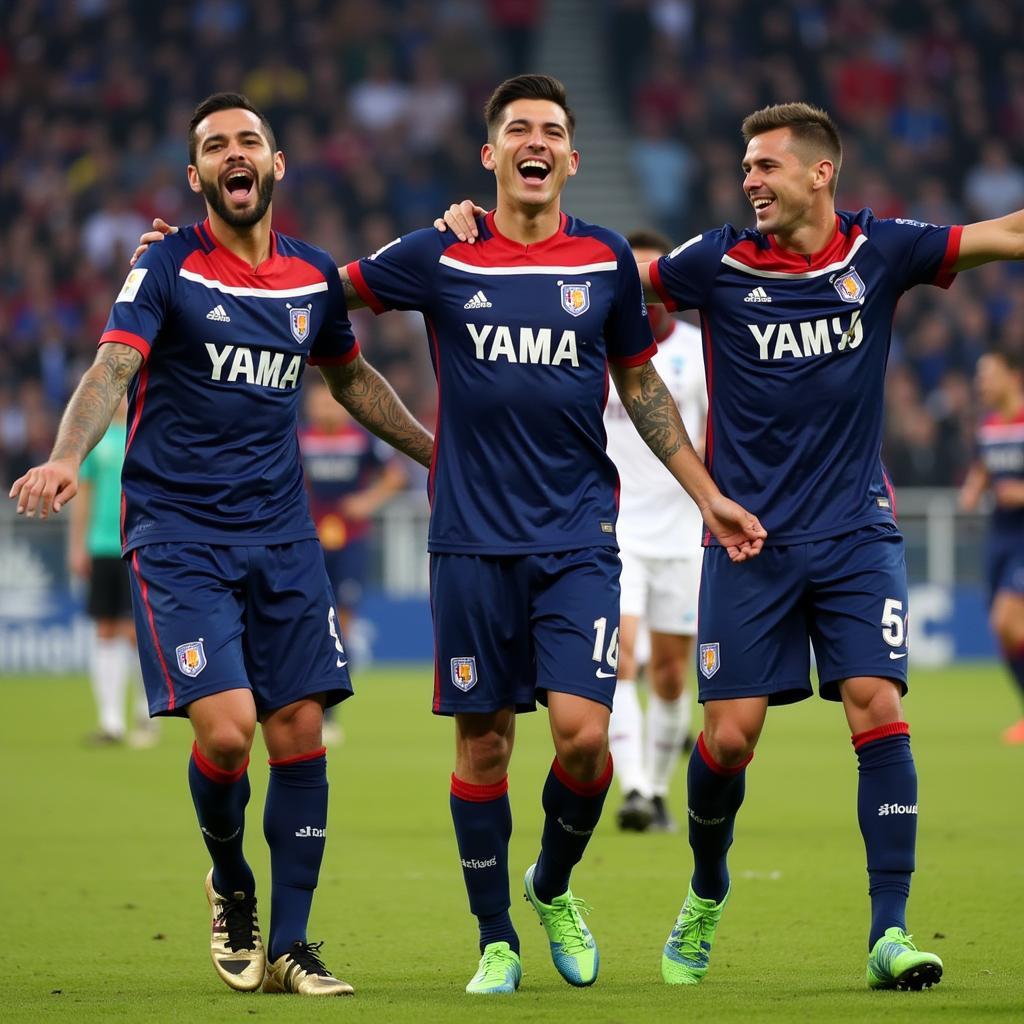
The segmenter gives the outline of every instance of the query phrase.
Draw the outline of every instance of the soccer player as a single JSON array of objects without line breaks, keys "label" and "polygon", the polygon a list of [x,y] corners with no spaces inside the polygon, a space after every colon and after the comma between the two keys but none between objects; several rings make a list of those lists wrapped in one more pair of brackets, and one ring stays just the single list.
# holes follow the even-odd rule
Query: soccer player
[{"label": "soccer player", "polygon": [[433,712],[455,718],[456,751],[450,803],[471,912],[478,918],[481,960],[466,991],[483,994],[512,993],[520,982],[519,940],[509,915],[508,845],[512,826],[507,790],[517,714],[546,703],[556,753],[541,796],[545,815],[539,858],[525,873],[525,892],[546,930],[555,967],[570,985],[588,986],[598,977],[599,953],[568,882],[598,822],[612,774],[607,732],[618,658],[619,564],[616,554],[616,472],[606,453],[602,414],[609,370],[630,417],[647,443],[701,507],[706,522],[730,556],[742,562],[758,554],[764,537],[758,520],[718,492],[689,442],[675,404],[650,360],[655,351],[633,258],[623,237],[562,213],[560,193],[581,159],[573,146],[574,118],[560,82],[545,75],[522,75],[500,84],[487,103],[482,163],[497,179],[497,205],[476,224],[482,238],[474,247],[432,229],[411,233],[346,268],[350,302],[358,297],[374,310],[415,309],[424,313],[439,390],[437,441],[430,477],[431,598],[437,644]]},{"label": "soccer player", "polygon": [[[843,148],[830,115],[803,102],[766,107],[744,119],[743,190],[754,210],[756,228],[740,231],[729,225],[697,235],[639,271],[649,299],[664,301],[670,310],[696,308],[701,314],[710,407],[705,459],[715,483],[742,503],[763,509],[769,544],[758,559],[735,562],[706,531],[698,626],[699,699],[704,706],[704,727],[688,769],[689,832],[695,867],[689,892],[663,953],[662,973],[668,984],[698,984],[706,974],[716,930],[731,887],[726,859],[744,792],[745,776],[769,707],[810,696],[808,637],[815,648],[821,697],[843,704],[859,766],[858,819],[866,847],[871,907],[867,980],[871,988],[922,988],[941,979],[941,959],[915,948],[906,932],[905,908],[916,857],[917,779],[901,697],[907,690],[907,583],[902,538],[896,525],[892,488],[880,460],[884,376],[895,306],[902,292],[920,283],[949,286],[955,273],[990,261],[1024,258],[1024,210],[992,221],[953,227],[875,218],[870,210],[836,213],[834,197]],[[473,204],[465,201],[445,214],[457,237],[469,243],[476,233]]]},{"label": "soccer player", "polygon": [[[351,686],[331,588],[307,503],[297,445],[298,387],[306,361],[319,365],[334,396],[366,427],[426,465],[433,441],[358,352],[334,262],[321,250],[271,231],[272,195],[286,167],[267,119],[241,95],[221,92],[198,105],[189,125],[189,185],[206,200],[207,218],[144,254],[117,296],[95,360],[69,401],[50,460],[16,480],[10,492],[21,514],[45,518],[75,496],[81,462],[103,434],[127,389],[129,422],[124,469],[123,548],[131,564],[133,605],[151,714],[188,716],[196,734],[187,774],[200,828],[214,865],[205,882],[212,918],[210,951],[217,974],[233,989],[331,996],[350,994],[353,988],[330,973],[305,931],[324,849],[327,811],[326,757],[320,738],[323,708],[350,696]],[[254,876],[243,853],[244,813],[250,791],[247,768],[257,720],[271,760],[263,827],[271,859],[271,920],[266,953],[257,921]]]},{"label": "soccer player", "polygon": [[[325,382],[314,375],[304,385],[305,424],[298,435],[311,511],[324,554],[327,571],[333,585],[341,633],[348,638],[351,671],[353,644],[350,628],[362,595],[368,568],[370,521],[375,512],[406,486],[407,475],[393,451],[358,424],[334,398]],[[326,744],[341,742],[341,729],[332,709],[327,709],[322,733]]]},{"label": "soccer player", "polygon": [[[640,438],[615,394],[610,392],[604,417],[610,455],[620,476],[620,502],[617,530],[621,558],[620,645],[618,672],[609,734],[619,785],[626,797],[616,816],[621,829],[672,831],[676,829],[666,803],[670,782],[689,732],[690,712],[689,694],[684,692],[687,670],[693,662],[701,556],[701,519],[698,510]],[[672,318],[661,304],[652,304],[647,309],[658,350],[652,361],[676,403],[690,437],[703,439],[707,409],[701,334],[694,326]],[[659,234],[642,230],[627,237],[638,263],[654,261],[672,246]],[[645,716],[637,696],[638,631],[642,623],[649,629],[648,696]]]},{"label": "soccer player", "polygon": [[[1024,699],[1024,387],[1019,356],[1003,351],[992,351],[979,358],[976,373],[976,386],[981,403],[988,413],[978,429],[977,458],[969,470],[961,492],[961,507],[968,511],[976,509],[984,492],[990,489],[994,499],[987,544],[987,570],[991,627],[999,643],[1006,666]],[[1010,745],[1024,744],[1024,721],[1023,717],[1003,732],[1003,741]]]},{"label": "soccer player", "polygon": [[[126,741],[133,747],[153,746],[159,736],[155,721],[150,720],[141,681],[132,614],[129,572],[121,557],[120,517],[121,509],[121,472],[125,450],[127,403],[121,401],[106,433],[81,465],[78,499],[72,506],[69,533],[69,567],[74,575],[88,582],[87,609],[96,626],[90,666],[90,678],[100,726],[93,740],[99,744],[117,744]],[[139,691],[132,710],[137,725],[129,734],[126,722],[126,707],[130,680]]]},{"label": "soccer player", "polygon": [[436,653],[433,711],[455,719],[456,751],[450,805],[471,910],[478,920],[481,958],[469,994],[513,994],[521,980],[519,940],[509,915],[508,847],[512,826],[508,794],[508,771],[518,714],[546,703],[556,753],[541,796],[545,817],[539,860],[526,871],[524,890],[545,928],[556,968],[570,985],[589,986],[598,977],[599,953],[568,884],[598,822],[612,774],[607,731],[618,657],[619,571],[615,534],[617,474],[606,453],[602,416],[609,370],[636,429],[700,507],[707,528],[738,563],[758,556],[765,534],[758,520],[718,491],[691,445],[674,402],[650,360],[655,351],[634,259],[621,235],[568,217],[560,208],[561,190],[580,162],[572,143],[575,120],[560,82],[546,75],[522,75],[500,84],[484,108],[488,134],[480,159],[497,180],[497,206],[472,227],[483,236],[475,247],[430,228],[404,236],[341,270],[350,307],[419,310],[425,317],[439,393],[437,439],[429,479],[431,516],[428,541]]}]

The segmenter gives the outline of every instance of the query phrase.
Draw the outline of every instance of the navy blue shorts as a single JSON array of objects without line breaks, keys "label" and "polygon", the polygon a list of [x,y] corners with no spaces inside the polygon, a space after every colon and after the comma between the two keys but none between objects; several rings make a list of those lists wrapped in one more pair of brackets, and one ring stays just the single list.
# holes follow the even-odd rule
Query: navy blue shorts
[{"label": "navy blue shorts", "polygon": [[993,600],[998,592],[1003,591],[1024,595],[1024,542],[1018,533],[1006,534],[993,531],[989,535],[986,546],[986,577],[988,589],[989,603]]},{"label": "navy blue shorts", "polygon": [[344,547],[324,551],[324,558],[328,575],[333,585],[339,608],[351,611],[358,607],[363,595],[369,560],[369,546],[368,539],[364,537],[347,543]]},{"label": "navy blue shorts", "polygon": [[616,679],[619,629],[619,557],[613,548],[596,547],[563,552],[514,556],[434,554],[430,558],[431,598],[436,650],[433,710],[440,715],[489,712],[510,706],[521,712],[535,710],[537,700],[546,705],[547,691],[572,693],[611,707]]},{"label": "navy blue shorts", "polygon": [[837,537],[802,544],[767,546],[755,559],[734,565],[720,546],[705,550],[699,602],[698,633],[699,701],[768,695],[770,704],[791,703],[812,695],[809,648],[813,645],[822,698],[840,700],[838,683],[853,676],[889,677],[907,691],[907,627],[908,589],[902,536],[894,526],[877,523]]},{"label": "navy blue shorts", "polygon": [[319,542],[313,539],[272,546],[225,546],[186,542],[145,544],[130,553],[132,596],[140,658],[151,715],[187,715],[187,706],[197,698],[232,689],[251,688],[259,714],[323,692],[328,707],[350,697],[352,690],[331,587]]}]

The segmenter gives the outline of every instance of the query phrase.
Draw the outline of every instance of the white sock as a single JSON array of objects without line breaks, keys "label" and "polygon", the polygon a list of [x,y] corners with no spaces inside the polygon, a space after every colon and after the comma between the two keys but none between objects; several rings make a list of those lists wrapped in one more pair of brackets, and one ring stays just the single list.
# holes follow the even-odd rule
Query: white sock
[{"label": "white sock", "polygon": [[120,639],[107,640],[96,638],[93,647],[90,666],[92,687],[97,707],[100,730],[112,736],[121,737],[125,735],[127,668],[124,645]]},{"label": "white sock", "polygon": [[689,731],[691,716],[690,694],[686,692],[676,701],[666,701],[650,692],[647,706],[646,729],[646,766],[653,796],[666,796],[679,759],[682,745]]},{"label": "white sock", "polygon": [[618,680],[615,689],[612,714],[609,725],[609,740],[616,776],[623,794],[636,790],[647,796],[648,787],[643,764],[643,714],[639,703],[635,681]]}]

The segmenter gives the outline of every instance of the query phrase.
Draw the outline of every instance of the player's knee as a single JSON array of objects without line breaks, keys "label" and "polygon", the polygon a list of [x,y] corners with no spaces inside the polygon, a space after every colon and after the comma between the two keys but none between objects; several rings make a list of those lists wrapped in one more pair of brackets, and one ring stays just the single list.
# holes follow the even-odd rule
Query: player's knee
[{"label": "player's knee", "polygon": [[713,723],[705,722],[703,731],[704,743],[715,762],[724,767],[733,767],[746,761],[754,751],[757,739],[756,734],[752,735],[743,728],[741,723],[729,721]]},{"label": "player's knee", "polygon": [[511,752],[511,744],[508,736],[498,730],[494,730],[463,738],[458,747],[457,762],[457,775],[468,780],[498,773],[504,774],[507,768]]},{"label": "player's knee", "polygon": [[235,770],[245,762],[251,748],[254,732],[254,728],[248,728],[245,723],[225,721],[216,723],[197,738],[201,752],[217,766],[226,770]]},{"label": "player's knee", "polygon": [[582,780],[591,780],[598,777],[606,767],[608,752],[608,738],[607,729],[601,727],[600,723],[589,723],[576,730],[570,735],[561,737],[556,744],[557,759],[571,775]]},{"label": "player's knee", "polygon": [[674,659],[661,662],[652,666],[651,681],[652,691],[660,698],[665,701],[674,701],[680,698],[685,688],[685,663]]}]

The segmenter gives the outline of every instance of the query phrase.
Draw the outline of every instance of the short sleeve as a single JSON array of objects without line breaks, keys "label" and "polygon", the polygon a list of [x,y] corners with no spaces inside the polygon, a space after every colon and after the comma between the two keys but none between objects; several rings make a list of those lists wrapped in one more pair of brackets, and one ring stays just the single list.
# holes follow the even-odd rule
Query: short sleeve
[{"label": "short sleeve", "polygon": [[720,266],[723,249],[722,230],[696,235],[650,265],[649,272],[653,288],[670,311],[699,308],[704,305],[714,279]]},{"label": "short sleeve", "polygon": [[113,305],[106,325],[98,344],[118,343],[130,346],[140,352],[145,360],[167,316],[173,300],[175,280],[174,260],[170,243],[161,242],[151,246],[129,273]]},{"label": "short sleeve", "polygon": [[630,250],[624,245],[618,256],[617,264],[615,297],[605,325],[605,336],[609,361],[619,365],[636,366],[646,362],[655,354],[656,348],[648,316],[636,263]]},{"label": "short sleeve", "polygon": [[441,235],[433,228],[420,230],[396,239],[372,255],[348,264],[346,270],[353,287],[369,308],[378,313],[393,309],[404,310],[422,310],[430,304],[438,259],[442,250]]},{"label": "short sleeve", "polygon": [[308,363],[313,366],[324,365],[346,365],[361,353],[349,318],[344,292],[339,275],[332,262],[325,275],[328,283],[328,306],[319,330],[309,352]]},{"label": "short sleeve", "polygon": [[931,284],[948,289],[955,278],[952,268],[958,259],[962,226],[939,226],[906,219],[878,219],[870,223],[870,239],[895,278],[901,292],[919,284]]}]

